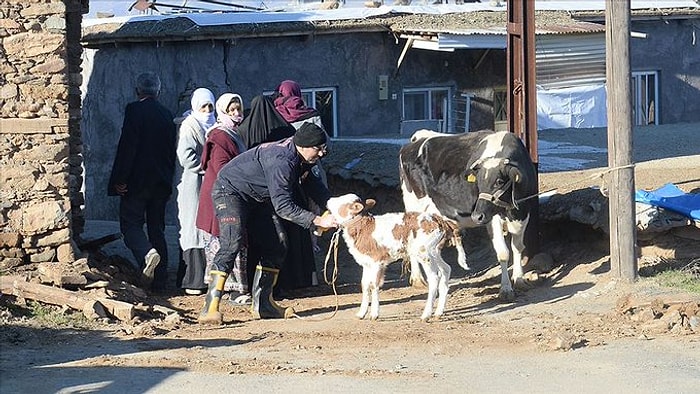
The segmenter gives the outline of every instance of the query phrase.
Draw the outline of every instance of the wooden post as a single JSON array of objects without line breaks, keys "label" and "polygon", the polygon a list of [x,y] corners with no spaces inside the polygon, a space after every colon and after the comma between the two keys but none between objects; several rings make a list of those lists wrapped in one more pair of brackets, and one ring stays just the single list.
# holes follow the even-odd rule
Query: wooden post
[{"label": "wooden post", "polygon": [[632,157],[631,73],[630,62],[630,0],[606,0],[605,20],[606,24],[606,65],[608,136],[608,163],[611,170],[609,186],[610,247],[611,271],[614,276],[631,281],[637,279],[637,262],[635,250],[636,240],[635,224],[634,181],[634,171]]},{"label": "wooden post", "polygon": [[[535,2],[528,0],[512,0],[507,2],[507,46],[506,50],[507,66],[507,108],[509,131],[514,133],[522,140],[528,151],[535,168],[536,184],[539,184],[538,177],[538,145],[536,94],[536,79]],[[539,252],[539,204],[535,203],[532,207],[528,226],[525,233],[526,256],[530,258]]]}]

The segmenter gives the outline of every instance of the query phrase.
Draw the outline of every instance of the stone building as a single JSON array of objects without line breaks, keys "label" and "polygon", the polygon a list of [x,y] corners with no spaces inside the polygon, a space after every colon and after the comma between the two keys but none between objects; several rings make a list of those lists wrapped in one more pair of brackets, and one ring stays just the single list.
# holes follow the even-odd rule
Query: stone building
[{"label": "stone building", "polygon": [[82,14],[87,11],[87,0],[0,0],[0,124],[0,271],[31,262],[72,261],[76,252],[73,241],[83,228],[82,206],[84,199],[82,190],[83,178],[80,124],[81,47],[80,42]]}]

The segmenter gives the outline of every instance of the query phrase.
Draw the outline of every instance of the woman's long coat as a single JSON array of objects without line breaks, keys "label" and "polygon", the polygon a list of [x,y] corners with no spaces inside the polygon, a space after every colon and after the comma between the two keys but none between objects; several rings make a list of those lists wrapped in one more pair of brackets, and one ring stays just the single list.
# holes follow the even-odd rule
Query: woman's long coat
[{"label": "woman's long coat", "polygon": [[204,248],[204,241],[203,232],[196,227],[196,221],[199,202],[199,195],[204,172],[201,168],[201,160],[203,148],[205,141],[205,131],[198,121],[192,116],[187,116],[180,126],[177,149],[176,151],[178,160],[182,168],[182,176],[177,186],[178,194],[177,200],[178,210],[178,217],[180,225],[180,233],[179,242],[183,251],[194,248]]}]

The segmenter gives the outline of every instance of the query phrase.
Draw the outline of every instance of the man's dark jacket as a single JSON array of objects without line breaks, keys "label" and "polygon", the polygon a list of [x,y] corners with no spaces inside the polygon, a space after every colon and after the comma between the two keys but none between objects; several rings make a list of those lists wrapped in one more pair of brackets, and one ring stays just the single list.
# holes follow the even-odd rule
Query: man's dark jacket
[{"label": "man's dark jacket", "polygon": [[127,105],[121,135],[108,186],[108,195],[118,195],[114,189],[114,184],[127,184],[128,195],[135,196],[149,195],[154,196],[167,196],[171,194],[176,158],[176,130],[171,112],[155,99],[150,97]]},{"label": "man's dark jacket", "polygon": [[[284,219],[295,223],[305,228],[310,228],[316,215],[295,203],[293,196],[294,190],[300,183],[303,174],[309,171],[313,165],[304,163],[303,159],[297,151],[292,137],[280,141],[266,143],[244,152],[235,157],[220,170],[213,193],[221,193],[237,195],[246,201],[255,201],[259,203],[271,202],[277,215]],[[306,176],[303,185],[304,191],[319,207],[324,207],[331,194],[317,176]]]}]

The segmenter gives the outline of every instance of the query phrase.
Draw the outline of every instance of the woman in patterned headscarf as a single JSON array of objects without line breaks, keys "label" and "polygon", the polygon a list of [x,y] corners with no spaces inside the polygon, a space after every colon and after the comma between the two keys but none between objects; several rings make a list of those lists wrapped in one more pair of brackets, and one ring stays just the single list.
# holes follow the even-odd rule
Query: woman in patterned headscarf
[{"label": "woman in patterned headscarf", "polygon": [[[208,284],[210,279],[209,273],[213,259],[220,246],[218,238],[220,234],[219,223],[216,217],[211,193],[215,181],[220,169],[234,157],[246,150],[245,145],[237,131],[239,125],[243,118],[243,103],[239,94],[225,93],[216,101],[217,123],[209,130],[202,155],[201,168],[205,172],[199,198],[199,204],[197,216],[197,227],[206,233],[205,242],[206,266],[204,282]],[[230,292],[230,302],[239,305],[250,304],[246,262],[247,253],[243,247],[238,255],[224,286],[224,292]]]}]

